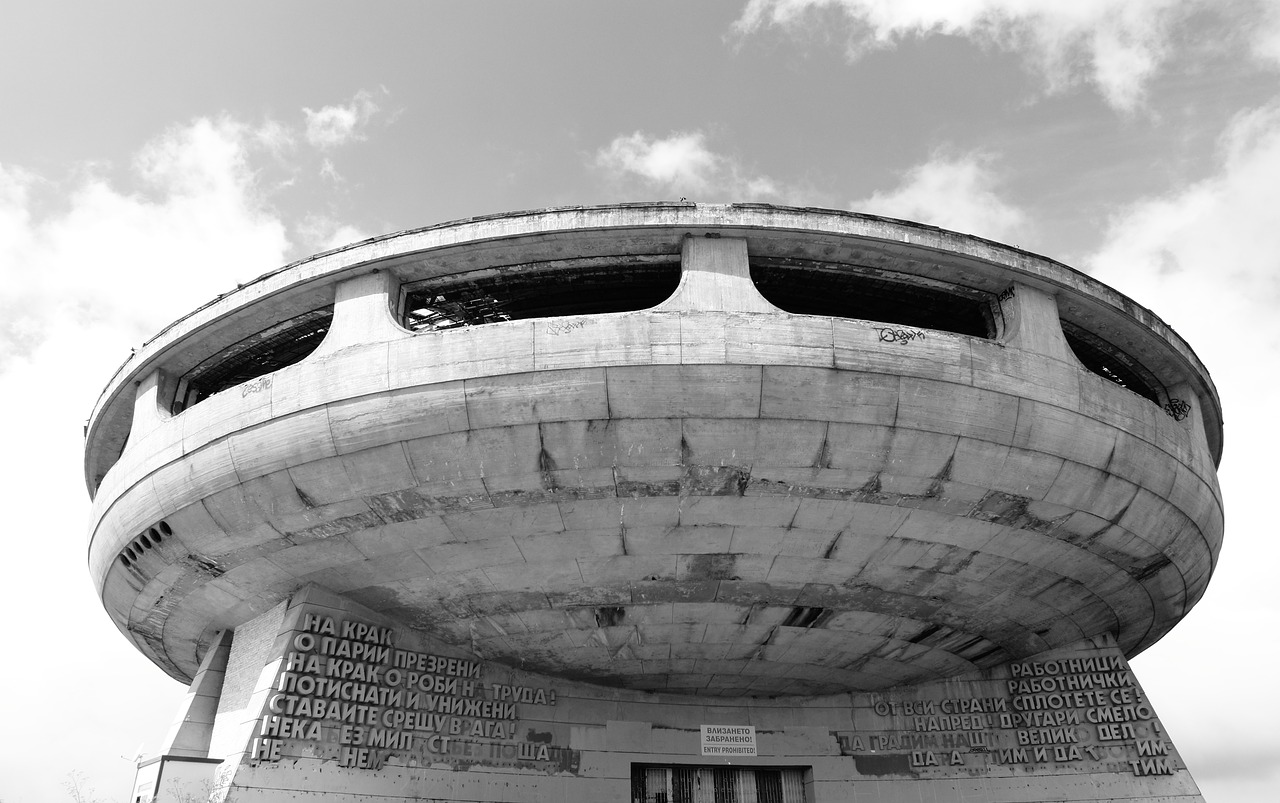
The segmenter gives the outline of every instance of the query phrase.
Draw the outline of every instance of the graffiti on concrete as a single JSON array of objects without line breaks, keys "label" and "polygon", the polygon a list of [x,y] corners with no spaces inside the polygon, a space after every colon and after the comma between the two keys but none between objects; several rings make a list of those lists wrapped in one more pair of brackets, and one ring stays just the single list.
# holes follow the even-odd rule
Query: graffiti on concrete
[{"label": "graffiti on concrete", "polygon": [[917,330],[912,330],[896,328],[883,327],[878,329],[879,337],[880,342],[905,343],[917,339],[926,339],[925,331]]},{"label": "graffiti on concrete", "polygon": [[1191,411],[1191,407],[1189,403],[1183,400],[1172,397],[1164,407],[1166,413],[1177,421],[1181,421],[1187,418]]}]

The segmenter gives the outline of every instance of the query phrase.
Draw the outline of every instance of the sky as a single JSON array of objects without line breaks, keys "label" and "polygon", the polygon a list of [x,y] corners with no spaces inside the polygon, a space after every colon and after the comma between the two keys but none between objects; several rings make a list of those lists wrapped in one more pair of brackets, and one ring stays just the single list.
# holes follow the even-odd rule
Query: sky
[{"label": "sky", "polygon": [[112,373],[134,349],[168,323],[222,292],[300,257],[370,236],[491,212],[639,200],[751,201],[844,209],[911,219],[1006,242],[1060,260],[1120,289],[1170,323],[1194,348],[1217,382],[1227,423],[1220,477],[1226,504],[1226,543],[1206,597],[1171,634],[1132,664],[1207,801],[1274,803],[1280,786],[1280,710],[1271,686],[1280,660],[1277,530],[1271,511],[1280,350],[1280,6],[1273,0],[714,0],[702,2],[471,2],[73,3],[7,3],[0,26],[0,430],[7,453],[0,466],[6,545],[0,564],[0,603],[7,635],[0,662],[0,802],[128,801],[135,757],[158,749],[184,690],[134,651],[102,612],[85,568],[89,502],[82,476],[83,424]]}]

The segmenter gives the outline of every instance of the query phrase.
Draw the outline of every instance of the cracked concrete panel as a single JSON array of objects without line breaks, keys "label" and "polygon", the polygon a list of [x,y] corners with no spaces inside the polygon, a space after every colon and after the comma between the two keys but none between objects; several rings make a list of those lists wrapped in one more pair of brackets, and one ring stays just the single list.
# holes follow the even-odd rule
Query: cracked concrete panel
[{"label": "cracked concrete panel", "polygon": [[611,416],[619,418],[661,418],[680,417],[729,418],[756,417],[760,415],[761,366],[682,365],[673,367],[651,366],[606,368]]},{"label": "cracked concrete panel", "polygon": [[627,540],[630,553],[638,555],[661,554],[722,553],[726,551],[731,540],[733,528],[729,526],[697,526],[657,527],[642,526],[628,529]]},{"label": "cracked concrete panel", "polygon": [[399,441],[407,441],[445,433],[462,431],[468,428],[462,381],[456,381],[416,387],[396,389],[380,394],[333,402],[328,405],[330,425],[337,453],[344,454]]},{"label": "cracked concrete panel", "polygon": [[901,380],[901,392],[896,423],[900,427],[959,435],[964,437],[1004,444],[1012,444],[1018,419],[1019,397],[961,385],[906,377]]},{"label": "cracked concrete panel", "polygon": [[604,368],[544,372],[469,379],[464,382],[469,427],[475,429],[541,422],[604,419],[610,415],[606,393]]},{"label": "cracked concrete panel", "polygon": [[843,370],[938,379],[949,383],[970,384],[968,340],[941,332],[865,322],[838,319],[833,321],[834,367]]},{"label": "cracked concrete panel", "polygon": [[579,367],[583,365],[604,366],[656,362],[655,354],[662,354],[661,350],[655,348],[655,323],[665,316],[636,312],[599,316],[580,316],[562,317],[540,321],[534,330],[534,360],[537,371]]},{"label": "cracked concrete panel", "polygon": [[892,426],[896,418],[900,380],[897,376],[846,372],[830,369],[781,366],[765,366],[764,383],[760,407],[762,416],[770,418],[792,418],[822,421]]},{"label": "cracked concrete panel", "polygon": [[535,505],[527,507],[511,507],[446,514],[442,517],[445,524],[458,542],[526,536],[543,533],[563,533],[565,526],[556,505]]}]

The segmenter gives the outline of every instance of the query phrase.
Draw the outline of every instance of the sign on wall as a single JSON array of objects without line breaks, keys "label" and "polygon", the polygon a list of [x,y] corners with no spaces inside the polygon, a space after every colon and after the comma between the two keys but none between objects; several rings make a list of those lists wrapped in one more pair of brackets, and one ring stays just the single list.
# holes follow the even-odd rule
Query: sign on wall
[{"label": "sign on wall", "polygon": [[748,725],[710,725],[702,724],[701,729],[701,756],[757,756],[757,749],[755,727]]}]

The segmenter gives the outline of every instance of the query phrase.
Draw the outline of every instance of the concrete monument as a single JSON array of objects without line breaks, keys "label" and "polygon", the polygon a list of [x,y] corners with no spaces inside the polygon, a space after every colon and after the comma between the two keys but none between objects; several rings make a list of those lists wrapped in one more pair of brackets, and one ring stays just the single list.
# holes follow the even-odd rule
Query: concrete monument
[{"label": "concrete monument", "polygon": [[107,611],[125,638],[191,690],[160,755],[141,764],[133,800],[393,800],[694,802],[1201,800],[1198,791],[1126,661],[1173,628],[1206,590],[1224,525],[1216,472],[1223,426],[1215,386],[1189,346],[1154,314],[1082,273],[1015,248],[926,226],[850,213],[754,205],[662,203],[557,209],[470,219],[369,240],[267,273],[176,321],[137,351],[109,382],[88,422],[85,469],[93,504],[88,567]]}]

